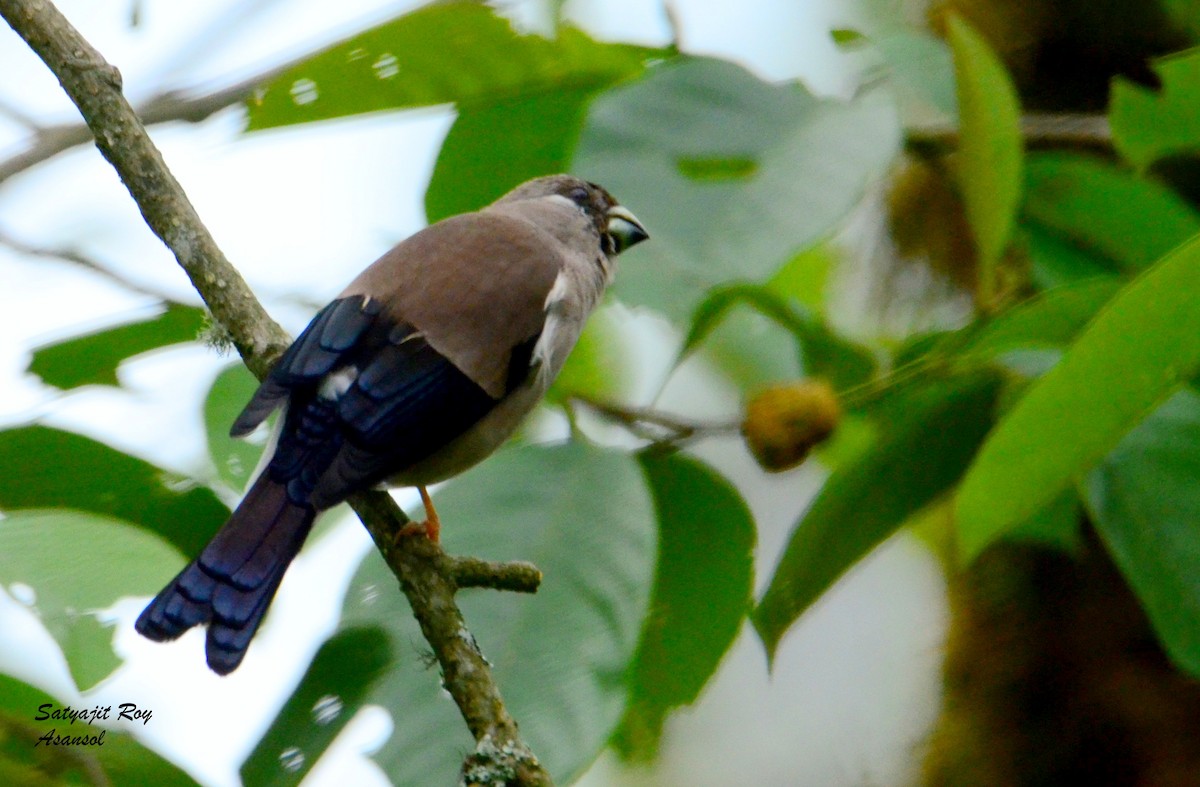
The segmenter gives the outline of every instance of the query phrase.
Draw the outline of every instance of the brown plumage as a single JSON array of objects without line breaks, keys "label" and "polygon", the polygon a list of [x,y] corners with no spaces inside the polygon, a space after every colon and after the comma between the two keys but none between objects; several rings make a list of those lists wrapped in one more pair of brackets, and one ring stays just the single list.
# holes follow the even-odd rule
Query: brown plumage
[{"label": "brown plumage", "polygon": [[172,640],[194,625],[208,623],[207,664],[223,675],[239,665],[289,564],[298,552],[317,515],[355,492],[383,483],[423,486],[459,473],[494,451],[537,403],[559,371],[613,274],[616,254],[647,237],[641,225],[602,188],[565,174],[530,180],[481,211],[444,220],[403,241],[362,272],[340,296],[318,314],[270,372],[230,431],[238,437],[254,430],[275,408],[284,407],[266,467],[213,541],[147,607],[137,621],[137,631],[156,641]]}]

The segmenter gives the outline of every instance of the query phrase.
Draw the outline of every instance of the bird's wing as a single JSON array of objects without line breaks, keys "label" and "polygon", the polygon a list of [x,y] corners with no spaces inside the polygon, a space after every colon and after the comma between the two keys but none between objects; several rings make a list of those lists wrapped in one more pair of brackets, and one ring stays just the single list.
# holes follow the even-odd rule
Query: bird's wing
[{"label": "bird's wing", "polygon": [[513,351],[539,335],[544,327],[546,299],[564,265],[564,247],[555,237],[532,222],[510,216],[476,213],[446,219],[406,239],[362,272],[344,291],[343,296],[367,294],[382,301],[384,313],[395,323],[413,325],[433,347],[494,398],[502,398],[508,386]]},{"label": "bird's wing", "polygon": [[[410,326],[394,326],[361,295],[335,301],[318,314],[268,376],[234,425],[234,434],[245,434],[284,400],[288,404],[284,423],[266,472],[286,487],[292,502],[322,509],[337,504],[352,492],[380,483],[390,475],[424,459],[462,434],[492,410],[499,401],[469,378]],[[511,370],[505,388],[514,389],[526,379],[536,335],[509,352]]]},{"label": "bird's wing", "polygon": [[335,300],[321,310],[280,358],[231,427],[230,436],[241,437],[250,433],[287,400],[290,390],[312,384],[322,379],[339,365],[351,351],[357,349],[365,333],[375,322],[380,312],[380,302],[360,297]]}]

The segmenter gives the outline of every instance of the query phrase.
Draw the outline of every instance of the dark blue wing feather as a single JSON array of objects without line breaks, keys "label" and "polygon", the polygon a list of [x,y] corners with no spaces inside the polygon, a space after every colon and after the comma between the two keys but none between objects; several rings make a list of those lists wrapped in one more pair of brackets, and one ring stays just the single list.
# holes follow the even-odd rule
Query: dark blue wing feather
[{"label": "dark blue wing feather", "polygon": [[[287,401],[287,415],[267,471],[272,480],[284,487],[293,504],[323,509],[335,505],[355,491],[378,484],[392,474],[422,460],[467,430],[495,406],[497,401],[425,341],[417,330],[390,320],[371,299],[355,296],[335,301],[320,312],[280,360],[234,425],[233,433],[243,434],[253,429],[272,409]],[[329,374],[341,374],[344,391],[321,390]]]},{"label": "dark blue wing feather", "polygon": [[354,365],[361,370],[346,390],[335,400],[312,395],[302,399],[293,394],[285,425],[268,471],[278,481],[287,485],[290,498],[322,509],[337,504],[352,492],[378,484],[390,475],[420,461],[467,430],[495,406],[497,402],[416,334],[388,330],[388,340]]},{"label": "dark blue wing feather", "polygon": [[292,389],[318,381],[342,362],[346,355],[358,346],[367,330],[376,322],[380,312],[380,303],[360,295],[333,301],[318,313],[301,334],[285,352],[231,427],[231,436],[244,436],[252,431],[286,400]]}]

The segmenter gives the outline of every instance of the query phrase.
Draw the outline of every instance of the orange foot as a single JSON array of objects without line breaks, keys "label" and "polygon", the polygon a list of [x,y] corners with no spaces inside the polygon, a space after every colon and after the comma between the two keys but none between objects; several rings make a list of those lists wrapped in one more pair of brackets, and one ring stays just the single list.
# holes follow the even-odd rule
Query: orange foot
[{"label": "orange foot", "polygon": [[440,521],[430,496],[424,486],[417,486],[419,491],[427,517],[424,522],[409,522],[398,531],[397,537],[401,538],[424,535],[431,541],[435,543],[440,543]]}]

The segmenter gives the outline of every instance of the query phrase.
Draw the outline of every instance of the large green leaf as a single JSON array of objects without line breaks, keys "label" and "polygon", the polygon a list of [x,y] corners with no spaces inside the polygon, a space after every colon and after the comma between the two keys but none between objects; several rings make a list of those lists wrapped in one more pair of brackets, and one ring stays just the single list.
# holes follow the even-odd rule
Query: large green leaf
[{"label": "large green leaf", "polygon": [[494,106],[537,94],[594,90],[639,73],[646,58],[662,52],[633,46],[600,44],[571,26],[562,28],[555,39],[515,32],[510,23],[483,3],[434,3],[357,35],[282,73],[248,100],[250,130],[315,121],[368,112],[456,102],[463,108]]},{"label": "large green leaf", "polygon": [[1091,518],[1117,564],[1147,612],[1158,637],[1175,664],[1195,677],[1200,677],[1200,484],[1200,395],[1187,388],[1171,398],[1128,434],[1085,480],[1082,486]]},{"label": "large green leaf", "polygon": [[882,34],[871,37],[871,41],[877,48],[890,74],[902,106],[911,107],[918,120],[931,109],[945,116],[954,117],[958,110],[953,59],[946,42],[929,32],[899,26]]},{"label": "large green leaf", "polygon": [[1097,277],[1049,290],[1010,309],[974,330],[966,341],[959,343],[957,335],[947,341],[956,344],[955,351],[961,358],[989,358],[1017,349],[1061,347],[1070,343],[1105,304],[1114,296],[1122,285],[1115,278]]},{"label": "large green leaf", "polygon": [[297,785],[304,779],[317,760],[351,719],[354,711],[361,707],[368,691],[394,662],[388,635],[376,628],[351,628],[339,632],[323,644],[300,683],[241,769],[244,784],[250,787]]},{"label": "large green leaf", "polygon": [[1044,153],[1030,157],[1026,171],[1027,190],[1023,210],[1026,220],[1033,222],[1082,249],[1114,262],[1119,269],[1140,271],[1200,230],[1200,214],[1171,190],[1153,181],[1133,175],[1095,157],[1069,153]]},{"label": "large green leaf", "polygon": [[61,721],[49,719],[35,720],[42,706],[50,703],[47,713],[66,705],[40,690],[8,676],[0,675],[0,783],[23,787],[48,787],[62,785],[89,787],[99,784],[116,785],[152,785],[164,787],[183,787],[197,784],[185,773],[119,730],[122,722],[104,730],[103,745],[62,747],[36,744],[47,733],[96,736],[102,728],[80,722],[64,725]]},{"label": "large green leaf", "polygon": [[220,477],[231,489],[240,491],[246,487],[263,451],[263,447],[243,439],[232,438],[229,433],[230,427],[257,389],[258,382],[242,363],[237,363],[228,367],[216,377],[206,397],[204,405],[204,418],[209,454]]},{"label": "large green leaf", "polygon": [[48,384],[64,389],[90,384],[118,386],[117,368],[123,360],[143,352],[172,344],[194,340],[204,324],[205,313],[202,309],[170,303],[163,312],[154,318],[100,331],[42,347],[33,352],[29,370],[43,379]]},{"label": "large green leaf", "polygon": [[624,755],[639,759],[653,758],[664,718],[672,708],[694,702],[739,631],[751,601],[755,528],[749,509],[733,487],[705,464],[678,454],[665,455],[649,453],[639,458],[654,498],[660,529],[659,557],[650,609],[633,665],[629,700],[616,741]]},{"label": "large green leaf", "polygon": [[1163,10],[1176,25],[1186,31],[1192,36],[1193,40],[1200,39],[1200,7],[1192,0],[1161,0],[1160,5]]},{"label": "large green leaf", "polygon": [[1075,242],[1057,234],[1035,221],[1023,220],[1021,226],[1022,234],[1030,265],[1030,281],[1037,289],[1046,290],[1091,278],[1106,277],[1115,278],[1119,271],[1119,266],[1114,262],[1077,246]]},{"label": "large green leaf", "polygon": [[769,586],[751,618],[771,657],[785,632],[798,617],[847,570],[899,528],[907,518],[955,485],[992,424],[993,408],[1000,386],[997,376],[987,373],[928,383],[894,396],[879,415],[886,423],[878,442],[869,450],[836,469],[794,529]]},{"label": "large green leaf", "polygon": [[999,425],[980,452],[963,483],[957,501],[957,523],[966,559],[972,558],[994,540],[1044,506],[1066,486],[1092,468],[1121,438],[1186,380],[1200,371],[1200,309],[1195,308],[1200,287],[1200,238],[1179,247],[1116,295],[1066,353],[1060,363],[1034,384]]},{"label": "large green leaf", "polygon": [[10,590],[15,582],[32,590],[31,606],[63,651],[77,686],[85,691],[112,672],[121,663],[111,648],[112,628],[98,620],[93,611],[109,607],[121,596],[153,595],[183,566],[182,557],[162,540],[128,524],[91,514],[63,509],[10,512],[0,523],[0,583]]},{"label": "large green leaf", "polygon": [[[448,552],[533,561],[545,574],[539,593],[529,596],[478,590],[458,596],[467,624],[490,662],[510,712],[520,722],[522,734],[558,782],[566,785],[599,754],[618,722],[628,693],[627,673],[650,597],[656,552],[654,507],[638,465],[631,456],[578,443],[552,447],[525,446],[506,449],[438,492],[436,500],[443,526],[442,537]],[[378,704],[392,711],[396,722],[395,734],[374,757],[396,784],[452,783],[472,742],[454,705],[448,700],[420,650],[421,634],[392,574],[374,553],[365,560],[349,589],[342,628],[377,628],[385,632],[396,662],[359,702],[346,700],[344,713],[351,716],[360,704]]]},{"label": "large green leaf", "polygon": [[1125,159],[1142,171],[1156,161],[1173,155],[1200,152],[1200,102],[1196,98],[1200,91],[1200,50],[1193,49],[1154,61],[1153,67],[1162,82],[1162,90],[1158,92],[1119,78],[1114,81],[1110,102],[1109,117],[1115,147]]},{"label": "large green leaf", "polygon": [[[906,8],[890,0],[856,0],[841,6],[851,8],[854,29],[839,28],[830,31],[835,42],[850,50],[872,45],[882,60],[882,65],[900,102],[907,123],[928,120],[932,111],[940,119],[953,119],[957,114],[957,102],[952,55],[945,41],[928,29],[916,29]],[[874,76],[868,72],[866,80]]]},{"label": "large green leaf", "polygon": [[[875,361],[869,350],[837,335],[821,320],[797,305],[778,295],[769,287],[758,285],[731,285],[711,290],[693,314],[691,327],[680,350],[681,355],[693,350],[708,338],[737,306],[747,306],[792,334],[799,354],[800,366],[807,376],[826,378],[837,389],[847,389],[867,381],[875,372]],[[758,343],[773,343],[761,336],[753,337]]]},{"label": "large green leaf", "polygon": [[542,92],[485,106],[462,108],[441,147],[425,197],[426,216],[430,222],[463,212],[476,210],[493,201],[515,186],[531,178],[567,170],[583,127],[588,104],[595,94],[596,88]]},{"label": "large green leaf", "polygon": [[40,425],[0,431],[0,455],[5,471],[0,478],[0,510],[59,507],[76,509],[117,518],[159,534],[185,554],[197,554],[230,513],[208,488],[197,488],[183,479],[173,479],[156,467],[89,438]]},{"label": "large green leaf", "polygon": [[625,302],[650,306],[683,323],[710,287],[737,279],[763,281],[801,249],[818,242],[857,203],[865,187],[884,170],[898,148],[900,128],[889,96],[870,91],[850,102],[818,99],[793,84],[771,85],[726,61],[687,57],[652,70],[645,80],[611,90],[594,100],[572,170],[607,187],[644,222],[652,238],[624,255],[615,288]]},{"label": "large green leaf", "polygon": [[[759,311],[748,308],[733,308],[711,325],[696,352],[740,390],[752,391],[800,378],[806,369],[802,353],[797,352],[796,342],[780,324]],[[682,363],[689,357],[681,354],[676,361]]]},{"label": "large green leaf", "polygon": [[979,295],[984,305],[990,304],[996,293],[996,268],[1008,244],[1016,218],[1022,185],[1022,139],[1020,127],[1020,107],[1015,88],[1003,66],[982,37],[962,18],[953,13],[948,15],[947,35],[954,56],[960,133],[958,179],[968,220],[976,241],[980,284]]}]

